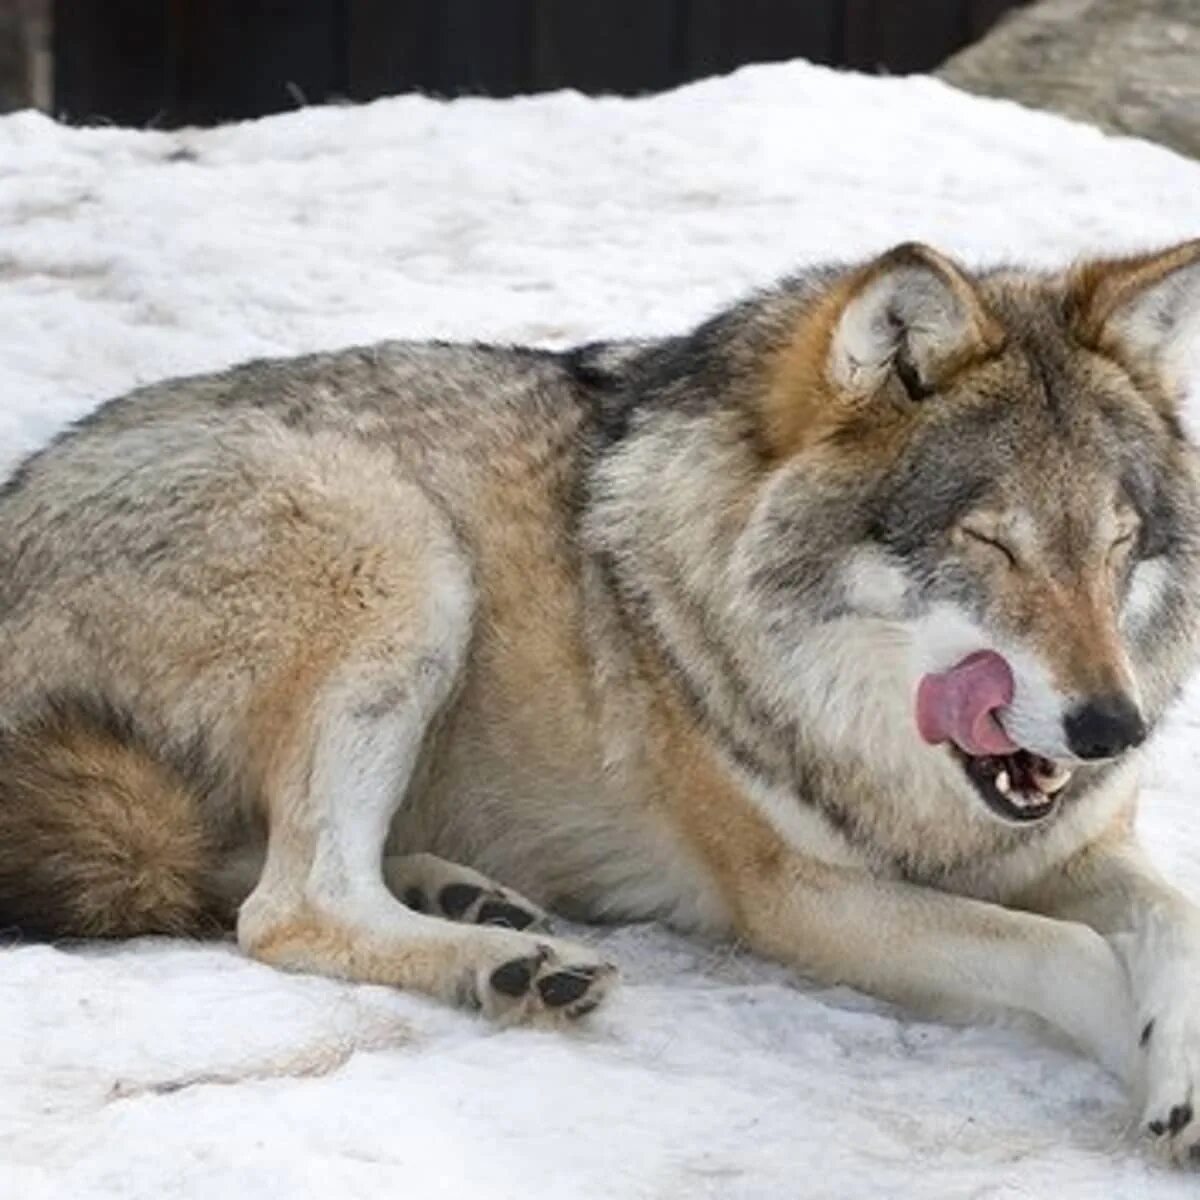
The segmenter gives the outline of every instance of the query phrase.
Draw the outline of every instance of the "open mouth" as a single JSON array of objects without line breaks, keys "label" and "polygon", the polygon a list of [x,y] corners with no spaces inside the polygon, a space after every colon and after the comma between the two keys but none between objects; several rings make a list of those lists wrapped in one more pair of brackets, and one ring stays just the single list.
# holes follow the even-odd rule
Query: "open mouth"
[{"label": "open mouth", "polygon": [[1009,735],[1001,719],[1013,701],[1015,688],[1012,672],[1007,662],[996,652],[982,651],[970,655],[949,670],[922,678],[916,697],[916,721],[923,740],[932,745],[945,744],[992,813],[1012,823],[1033,823],[1050,816],[1073,775],[1068,767],[1020,747]]},{"label": "open mouth", "polygon": [[1072,778],[1072,771],[1067,767],[1022,749],[1003,755],[972,756],[952,745],[951,751],[982,798],[992,811],[1008,821],[1019,823],[1040,821],[1050,816],[1057,806],[1061,794]]}]

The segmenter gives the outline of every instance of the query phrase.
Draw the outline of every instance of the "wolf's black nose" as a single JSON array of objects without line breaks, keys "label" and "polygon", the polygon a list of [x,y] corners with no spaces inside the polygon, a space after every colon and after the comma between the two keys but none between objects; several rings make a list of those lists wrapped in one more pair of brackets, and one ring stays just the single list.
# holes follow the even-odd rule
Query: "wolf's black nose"
[{"label": "wolf's black nose", "polygon": [[1095,698],[1077,707],[1065,717],[1064,726],[1069,748],[1081,759],[1089,760],[1113,758],[1144,742],[1148,731],[1144,720],[1138,708],[1127,695],[1114,694]]}]

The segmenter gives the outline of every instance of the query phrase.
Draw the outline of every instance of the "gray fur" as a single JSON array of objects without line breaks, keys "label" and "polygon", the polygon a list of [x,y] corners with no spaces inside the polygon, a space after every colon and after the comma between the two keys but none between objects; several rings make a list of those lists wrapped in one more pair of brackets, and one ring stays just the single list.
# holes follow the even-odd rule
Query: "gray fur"
[{"label": "gray fur", "polygon": [[[1125,686],[1157,727],[1193,666],[1200,623],[1200,475],[1149,347],[1103,343],[1105,271],[1155,273],[1156,262],[1101,266],[1085,278],[1008,271],[972,278],[931,250],[908,246],[868,264],[820,266],[790,278],[677,338],[590,345],[560,355],[516,348],[388,343],[166,382],[108,403],[21,465],[0,491],[0,761],[20,763],[20,778],[0,778],[0,920],[46,907],[69,931],[87,897],[85,865],[70,911],[51,912],[55,871],[33,872],[25,895],[19,865],[30,849],[70,862],[34,818],[41,797],[58,806],[66,839],[110,845],[77,804],[88,761],[120,775],[117,750],[135,744],[146,785],[157,760],[176,800],[170,821],[201,823],[191,858],[175,862],[173,922],[239,905],[242,945],[267,960],[473,999],[492,1013],[583,1015],[601,997],[609,969],[579,948],[441,925],[349,867],[390,858],[395,891],[421,896],[452,867],[415,871],[430,853],[500,876],[538,904],[585,917],[662,918],[682,927],[737,933],[808,970],[902,999],[983,1003],[989,977],[1005,1002],[1058,1022],[1115,1069],[1124,1062],[1125,1030],[1109,1035],[1107,1010],[1127,1004],[1111,949],[1008,908],[1131,817],[1133,760],[1079,765],[1052,817],[1026,826],[995,821],[947,750],[919,743],[911,703],[921,672],[948,667],[940,623],[947,612],[970,637],[1018,648],[1066,698]],[[820,358],[828,330],[872,287],[869,339],[887,353],[842,384]],[[38,729],[101,711],[77,745],[71,797],[56,799],[52,744],[38,766]],[[903,962],[859,929],[873,911],[913,932],[921,952]],[[1079,977],[1079,994],[1048,992],[1023,956],[1054,953]],[[170,823],[122,776],[111,790],[124,820]],[[1094,647],[1074,623],[1073,596],[1106,621]],[[986,517],[1017,549],[974,542],[963,530]],[[844,883],[846,930],[819,920]],[[969,965],[948,966],[940,936],[961,938]],[[1137,611],[1124,616],[1136,572],[1152,561]],[[1125,322],[1122,336],[1166,336],[1153,322]],[[144,932],[153,892],[128,900]],[[524,986],[574,973],[592,985]],[[388,780],[365,778],[369,762],[388,764]],[[120,904],[96,927],[120,932]],[[1045,910],[1076,903],[1048,889]]]}]

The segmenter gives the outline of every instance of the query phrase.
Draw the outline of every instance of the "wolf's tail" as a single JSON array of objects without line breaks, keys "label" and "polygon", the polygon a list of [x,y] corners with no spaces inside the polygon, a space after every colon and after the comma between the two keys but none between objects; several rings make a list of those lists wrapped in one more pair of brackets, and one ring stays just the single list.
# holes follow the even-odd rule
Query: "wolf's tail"
[{"label": "wolf's tail", "polygon": [[128,724],[105,712],[89,711],[83,706],[65,705],[14,731],[0,731],[0,930],[34,938],[129,937],[151,933],[192,936],[212,935],[223,921],[220,907],[208,887],[215,864],[196,795],[176,771],[153,756]]}]

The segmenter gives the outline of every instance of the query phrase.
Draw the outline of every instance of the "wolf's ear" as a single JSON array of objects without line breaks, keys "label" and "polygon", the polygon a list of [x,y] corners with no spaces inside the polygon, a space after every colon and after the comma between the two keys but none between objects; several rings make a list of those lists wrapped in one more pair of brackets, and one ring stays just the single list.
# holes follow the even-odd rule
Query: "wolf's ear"
[{"label": "wolf's ear", "polygon": [[1081,263],[1067,275],[1067,310],[1076,338],[1095,349],[1162,369],[1169,367],[1172,354],[1190,331],[1200,333],[1200,240],[1193,240],[1154,254]]},{"label": "wolf's ear", "polygon": [[905,243],[880,256],[850,279],[832,330],[827,363],[827,378],[837,388],[858,397],[876,393],[893,374],[913,399],[923,400],[963,365],[1000,347],[1004,332],[985,309],[974,284],[954,262],[920,243]]}]

